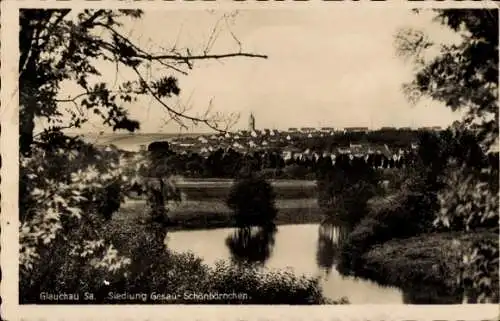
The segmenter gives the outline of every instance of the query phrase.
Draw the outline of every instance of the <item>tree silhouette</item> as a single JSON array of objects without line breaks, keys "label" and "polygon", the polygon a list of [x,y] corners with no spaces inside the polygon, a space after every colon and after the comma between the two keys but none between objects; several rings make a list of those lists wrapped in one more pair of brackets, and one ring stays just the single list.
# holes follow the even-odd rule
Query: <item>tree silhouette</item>
[{"label": "tree silhouette", "polygon": [[[154,53],[142,48],[126,35],[122,27],[129,19],[142,19],[143,13],[139,10],[85,10],[76,12],[68,9],[21,9],[19,20],[19,114],[20,172],[19,191],[20,221],[20,282],[39,293],[41,289],[56,289],[50,286],[62,280],[64,289],[65,277],[73,277],[75,284],[82,284],[80,277],[86,282],[102,282],[95,272],[104,268],[109,274],[122,273],[128,262],[127,258],[118,254],[107,237],[102,218],[109,218],[123,200],[127,189],[122,185],[158,184],[152,203],[160,212],[165,200],[173,199],[174,191],[161,185],[173,185],[171,180],[163,180],[164,176],[170,175],[171,167],[165,157],[151,156],[149,160],[141,153],[130,167],[124,167],[125,156],[112,147],[101,148],[66,135],[63,130],[79,128],[90,119],[92,114],[100,117],[104,125],[115,130],[135,131],[141,125],[129,116],[128,107],[142,97],[152,98],[168,115],[170,119],[185,127],[186,123],[201,124],[224,132],[233,120],[231,115],[220,115],[207,112],[201,116],[191,114],[184,106],[173,105],[169,102],[181,92],[176,76],[180,74],[186,75],[196,61],[222,59],[234,57],[267,57],[242,51],[213,53],[207,47],[200,52],[170,48]],[[111,83],[100,71],[101,64],[113,64],[117,74],[124,71],[132,76],[121,82]],[[81,91],[71,97],[63,97],[61,91],[66,83]],[[164,229],[151,231],[152,235],[163,248]],[[35,122],[41,120],[48,124],[42,132],[35,133]],[[72,264],[77,270],[70,273],[59,273]],[[78,274],[81,269],[87,269],[91,276]],[[152,183],[149,177],[162,179]],[[48,200],[44,195],[51,195]]]},{"label": "tree silhouette", "polygon": [[[422,31],[411,29],[403,29],[396,35],[396,43],[399,54],[412,59],[416,67],[414,80],[404,87],[410,99],[414,101],[424,96],[443,102],[451,109],[465,111],[465,117],[441,137],[443,148],[436,151],[431,148],[420,150],[421,159],[431,164],[429,169],[432,174],[442,176],[437,182],[439,209],[436,213],[436,226],[447,228],[458,228],[468,231],[486,223],[494,222],[498,232],[498,207],[499,203],[498,184],[488,184],[494,180],[498,182],[498,172],[488,165],[486,153],[498,145],[498,58],[498,48],[499,30],[498,9],[450,9],[448,10],[436,10],[436,21],[461,35],[461,42],[452,44],[435,44]],[[498,302],[498,244],[488,244],[484,242],[474,245],[472,249],[463,248],[465,258],[471,253],[484,252],[473,260],[464,259],[463,269],[471,271],[470,278],[461,277],[461,285],[468,285],[476,294],[474,299],[478,302]],[[427,60],[426,52],[437,47],[440,53]],[[428,146],[438,146],[439,139],[435,137],[427,137]],[[429,160],[437,155],[437,162]],[[480,149],[475,142],[480,142]]]},{"label": "tree silhouette", "polygon": [[236,226],[241,227],[255,226],[266,227],[273,226],[277,211],[275,204],[275,194],[271,185],[266,180],[254,177],[244,178],[235,182],[229,194],[227,201],[228,206],[234,211]]},{"label": "tree silhouette", "polygon": [[[192,68],[194,61],[212,59],[222,59],[234,57],[253,57],[266,58],[266,56],[243,52],[212,54],[208,49],[199,54],[188,51],[187,55],[174,48],[156,55],[142,48],[125,35],[120,26],[126,19],[140,19],[144,14],[139,10],[86,10],[76,13],[68,9],[22,9],[20,13],[20,31],[19,35],[20,53],[19,69],[20,107],[20,149],[23,154],[29,153],[30,147],[35,139],[34,126],[36,118],[44,118],[50,123],[45,132],[59,131],[69,128],[78,128],[88,120],[88,111],[103,118],[103,123],[117,130],[135,131],[141,125],[129,117],[127,105],[143,96],[152,97],[179,125],[186,127],[185,121],[204,124],[219,131],[223,120],[217,115],[198,117],[188,114],[186,108],[172,106],[167,102],[169,98],[179,95],[180,89],[175,74],[188,74],[184,67]],[[128,69],[135,75],[135,79],[129,79],[111,89],[108,83],[97,80],[101,75],[96,66],[96,62],[104,62],[115,63],[117,70]],[[73,81],[81,89],[81,93],[69,98],[59,96],[59,87],[65,81]],[[145,75],[147,70],[153,70],[155,66],[162,66],[167,72],[150,77]],[[64,121],[63,109],[71,116],[69,121]]]}]

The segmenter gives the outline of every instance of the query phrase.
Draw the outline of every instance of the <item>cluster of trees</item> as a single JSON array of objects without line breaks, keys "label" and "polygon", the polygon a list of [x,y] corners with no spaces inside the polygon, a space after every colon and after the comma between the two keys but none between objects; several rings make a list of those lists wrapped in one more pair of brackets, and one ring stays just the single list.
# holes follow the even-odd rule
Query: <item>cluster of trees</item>
[{"label": "cluster of trees", "polygon": [[[472,129],[479,148],[470,143],[457,153],[448,155],[445,168],[441,173],[441,181],[445,184],[437,191],[438,206],[437,217],[434,225],[438,228],[462,231],[466,233],[493,224],[498,234],[499,193],[498,188],[498,162],[482,163],[477,164],[480,152],[487,154],[498,148],[499,120],[498,91],[498,70],[499,60],[498,47],[499,31],[497,27],[499,23],[498,11],[494,9],[442,10],[437,12],[436,19],[443,25],[460,34],[461,42],[456,44],[439,45],[440,54],[429,60],[424,58],[427,49],[435,45],[424,33],[413,30],[407,30],[402,33],[411,34],[415,37],[400,37],[399,45],[400,52],[414,58],[417,67],[415,80],[406,86],[408,92],[414,93],[413,97],[426,96],[444,103],[453,110],[463,110],[466,114],[456,127],[453,136],[459,141],[465,129]],[[464,244],[460,249],[463,254],[462,267],[465,272],[461,276],[459,284],[474,294],[469,298],[474,302],[498,302],[499,298],[498,286],[499,250],[498,241],[491,242],[484,240],[470,246]]]},{"label": "cluster of trees", "polygon": [[[422,31],[410,29],[402,30],[397,36],[398,50],[415,61],[416,68],[414,81],[403,86],[411,99],[427,96],[443,102],[453,110],[464,109],[466,116],[440,135],[428,133],[421,135],[415,163],[398,181],[399,187],[380,197],[370,199],[365,215],[359,219],[342,248],[340,269],[347,273],[360,270],[377,278],[377,272],[383,274],[386,267],[366,268],[365,254],[376,246],[394,239],[404,239],[418,235],[431,237],[437,233],[453,231],[455,235],[472,235],[486,231],[498,233],[499,180],[499,157],[496,151],[498,141],[498,10],[437,10],[436,20],[460,34],[462,41],[458,44],[434,44]],[[475,241],[462,243],[456,240],[455,256],[441,254],[439,266],[446,266],[453,260],[456,282],[451,282],[452,290],[466,295],[468,303],[499,302],[498,269],[499,254],[498,239],[479,239]],[[407,281],[421,282],[430,276],[412,269],[406,273]],[[440,54],[429,59],[425,54],[427,49],[437,47]],[[451,286],[446,280],[433,280],[444,286]]]},{"label": "cluster of trees", "polygon": [[[20,285],[19,298],[21,303],[40,303],[40,291],[76,293],[91,292],[97,295],[95,303],[103,303],[108,291],[147,292],[151,289],[172,288],[205,292],[246,292],[252,297],[247,303],[263,303],[290,302],[290,293],[298,293],[292,301],[314,303],[325,303],[316,283],[275,273],[264,280],[254,271],[237,269],[227,263],[210,270],[196,257],[168,252],[164,244],[166,229],[153,221],[145,225],[129,220],[123,224],[113,224],[112,216],[119,208],[126,194],[134,184],[146,186],[154,176],[153,185],[168,184],[169,171],[167,167],[159,167],[154,155],[124,155],[112,149],[101,149],[64,135],[63,129],[78,128],[89,120],[90,112],[101,117],[104,124],[114,129],[137,130],[140,124],[128,116],[128,105],[141,97],[150,96],[182,127],[186,121],[201,123],[219,130],[219,120],[207,113],[205,118],[191,116],[183,109],[169,106],[169,98],[180,94],[175,73],[187,74],[194,61],[235,57],[267,57],[243,52],[212,54],[208,48],[198,54],[194,51],[180,52],[175,47],[156,54],[138,45],[120,29],[126,20],[142,18],[141,10],[85,10],[77,12],[67,9],[28,9],[20,11],[20,60],[19,64],[20,146],[19,232],[20,236]],[[109,84],[100,73],[98,63],[109,63],[133,75],[121,83]],[[150,192],[154,218],[162,218],[163,212],[155,213],[161,202],[171,199],[175,191],[160,195],[155,192],[169,190],[159,186],[146,187]],[[60,87],[69,81],[82,91],[73,97],[60,97]],[[35,133],[35,122],[40,119],[48,120],[48,126],[40,133]]]},{"label": "cluster of trees", "polygon": [[264,177],[273,178],[281,177],[292,178],[314,178],[334,167],[344,167],[353,164],[362,163],[371,168],[400,168],[412,165],[412,155],[408,154],[402,156],[397,159],[376,153],[363,156],[351,156],[347,154],[337,154],[334,160],[329,156],[319,155],[315,157],[311,154],[300,157],[294,157],[284,160],[281,150],[257,151],[250,153],[242,153],[230,148],[226,150],[221,148],[211,153],[205,157],[197,153],[175,153],[168,148],[168,143],[163,142],[166,146],[160,157],[163,157],[163,161],[174,173],[190,177],[225,178],[245,177],[251,173],[260,172]]},{"label": "cluster of trees", "polygon": [[332,135],[326,134],[322,137],[315,136],[311,137],[308,137],[303,134],[299,135],[291,134],[291,139],[296,147],[303,149],[322,150],[333,150],[340,147],[347,146],[351,144],[362,144],[380,146],[387,145],[396,148],[406,149],[407,148],[418,140],[418,135],[424,131],[422,130],[404,129],[381,129],[367,132],[345,132],[335,133]]}]

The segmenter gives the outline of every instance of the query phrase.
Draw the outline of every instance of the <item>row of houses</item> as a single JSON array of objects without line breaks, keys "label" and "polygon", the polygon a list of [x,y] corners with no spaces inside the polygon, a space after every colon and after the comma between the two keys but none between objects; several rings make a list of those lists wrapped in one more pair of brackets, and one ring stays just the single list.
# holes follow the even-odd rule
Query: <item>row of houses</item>
[{"label": "row of houses", "polygon": [[[380,146],[370,146],[358,144],[351,144],[348,146],[335,148],[328,151],[314,151],[310,149],[302,149],[293,146],[289,146],[279,149],[281,155],[285,160],[290,159],[317,159],[321,155],[324,157],[330,157],[334,160],[336,155],[345,154],[354,157],[367,157],[374,154],[379,154],[383,155],[387,158],[397,158],[408,153],[410,149],[416,148],[416,145],[406,150],[400,148],[393,150],[386,145]],[[259,145],[252,140],[245,144],[238,142],[222,144],[210,144],[202,146],[194,144],[172,144],[172,149],[183,154],[196,153],[205,157],[220,149],[225,150],[233,150],[244,154],[256,151],[264,151],[269,150],[276,151],[276,149],[265,148],[269,145],[265,140]]]},{"label": "row of houses", "polygon": [[371,155],[382,155],[388,159],[399,160],[409,152],[401,149],[394,151],[388,149],[377,149],[359,150],[348,148],[338,148],[334,151],[328,152],[318,152],[307,149],[303,151],[297,150],[298,149],[292,150],[286,149],[282,151],[282,156],[284,160],[293,159],[297,159],[302,160],[306,159],[317,160],[321,157],[326,158],[331,158],[334,162],[338,155],[348,155],[351,159],[358,158],[367,158]]},{"label": "row of houses", "polygon": [[292,128],[288,128],[288,133],[331,133],[352,132],[368,132],[370,128],[366,127],[348,127],[340,129],[337,129],[333,127],[322,127],[318,128],[310,127],[303,127],[299,128],[291,127]]},{"label": "row of houses", "polygon": [[[300,127],[302,128],[290,127],[287,132],[292,133],[342,133],[340,132],[349,133],[356,133],[354,132],[366,133],[371,130],[367,127],[347,127],[339,129],[332,127],[322,127],[318,128],[310,127]],[[399,128],[395,127],[382,127],[376,130],[388,131],[391,130],[395,131],[398,130],[402,131],[421,130],[440,131],[443,129],[439,126],[433,126],[429,127],[422,127],[414,129],[410,127],[403,127]],[[264,131],[268,131],[265,128]]]},{"label": "row of houses", "polygon": [[[194,152],[202,154],[208,154],[220,148],[224,149],[231,148],[240,152],[256,150],[265,150],[277,148],[281,150],[286,150],[296,152],[301,152],[294,147],[295,143],[292,135],[276,137],[256,137],[240,136],[237,134],[231,134],[227,133],[226,135],[219,135],[192,137],[179,140],[173,140],[169,142],[172,148],[179,152],[185,151],[190,152]],[[351,144],[343,148],[338,149],[338,153],[370,154],[379,151],[384,152],[389,148],[386,146],[379,147],[366,144]],[[412,144],[409,148],[416,149],[416,144]],[[145,150],[147,145],[141,145],[141,150]]]},{"label": "row of houses", "polygon": [[[255,129],[250,131],[246,130],[240,130],[236,132],[227,132],[223,134],[219,134],[201,135],[197,137],[184,137],[177,139],[171,140],[172,144],[187,147],[195,145],[208,145],[217,142],[239,142],[235,145],[243,145],[247,143],[250,145],[257,145],[261,144],[265,146],[271,144],[278,142],[289,142],[295,139],[332,136],[344,133],[361,133],[368,132],[368,127],[349,127],[342,130],[336,130],[331,127],[323,127],[318,129],[307,127],[301,128],[291,128],[287,131],[280,131],[273,129],[267,129],[259,130]],[[441,130],[441,127],[436,126],[432,127],[423,127],[419,130],[437,131]],[[393,130],[404,130],[404,128],[384,127],[380,129],[387,131]],[[406,129],[411,130],[411,128]]]}]

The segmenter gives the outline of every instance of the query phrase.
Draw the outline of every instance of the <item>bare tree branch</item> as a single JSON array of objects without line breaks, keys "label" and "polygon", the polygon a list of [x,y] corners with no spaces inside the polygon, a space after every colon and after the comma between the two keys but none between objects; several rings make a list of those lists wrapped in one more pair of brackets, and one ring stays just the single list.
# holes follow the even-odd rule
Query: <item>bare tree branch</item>
[{"label": "bare tree branch", "polygon": [[194,116],[187,115],[174,109],[165,103],[162,99],[158,97],[155,93],[147,84],[147,83],[137,68],[133,66],[133,69],[137,75],[140,81],[142,82],[146,89],[156,101],[162,105],[169,113],[176,122],[183,127],[187,129],[187,126],[183,123],[181,119],[189,120],[196,124],[198,123],[202,123],[214,130],[225,134],[228,130],[221,130],[216,124],[212,124],[210,119],[202,118]]},{"label": "bare tree branch", "polygon": [[[261,58],[266,59],[269,57],[266,55],[256,54],[243,52],[220,54],[212,54],[192,55],[188,48],[186,55],[176,54],[166,54],[154,55],[146,52],[139,47],[133,43],[127,38],[113,28],[107,25],[100,23],[95,24],[108,30],[132,47],[136,52],[135,57],[144,59],[149,60],[155,60],[159,61],[164,60],[180,61],[185,63],[192,68],[192,65],[189,63],[193,60],[199,60],[220,59],[236,57],[244,57]],[[112,47],[116,50],[118,48]],[[109,43],[106,44],[110,45]]]},{"label": "bare tree branch", "polygon": [[152,55],[141,58],[156,60],[161,59],[166,59],[182,61],[189,62],[187,61],[197,60],[220,59],[235,57],[245,57],[260,58],[267,59],[268,57],[267,55],[257,54],[242,52],[237,53],[215,54],[193,55],[181,56],[183,55]]}]

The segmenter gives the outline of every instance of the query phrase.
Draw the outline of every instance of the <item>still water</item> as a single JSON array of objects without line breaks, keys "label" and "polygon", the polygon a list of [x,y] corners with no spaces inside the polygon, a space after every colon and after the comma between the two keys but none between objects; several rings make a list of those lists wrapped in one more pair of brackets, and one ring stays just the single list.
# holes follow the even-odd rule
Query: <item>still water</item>
[{"label": "still water", "polygon": [[167,245],[171,250],[179,252],[192,252],[203,259],[208,265],[215,265],[215,261],[232,259],[250,261],[270,269],[291,269],[295,275],[304,275],[312,277],[319,276],[324,295],[332,299],[347,297],[351,304],[400,304],[407,303],[401,290],[393,287],[384,287],[368,280],[341,275],[336,269],[337,257],[339,245],[347,235],[348,231],[341,227],[328,224],[321,225],[315,224],[301,224],[299,225],[286,225],[278,226],[275,233],[264,233],[254,230],[250,231],[227,228],[204,230],[169,232],[167,238]]}]

